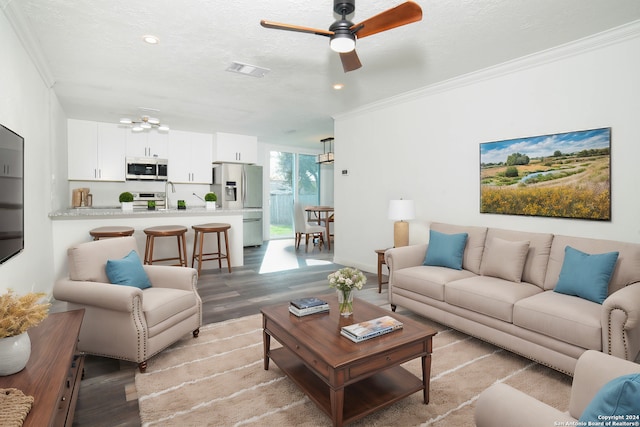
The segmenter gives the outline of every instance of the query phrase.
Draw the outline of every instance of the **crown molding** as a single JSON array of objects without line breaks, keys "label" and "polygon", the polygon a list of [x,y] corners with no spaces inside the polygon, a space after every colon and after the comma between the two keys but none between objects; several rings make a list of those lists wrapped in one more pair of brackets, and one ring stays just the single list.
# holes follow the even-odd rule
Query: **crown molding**
[{"label": "crown molding", "polygon": [[16,4],[18,2],[9,0],[2,5],[2,9],[7,19],[12,26],[16,35],[34,64],[47,88],[51,88],[55,83],[55,79],[50,70],[48,62],[37,40],[34,36],[30,26],[28,22]]},{"label": "crown molding", "polygon": [[640,36],[640,19],[609,30],[532,54],[440,82],[361,106],[353,110],[331,116],[336,120],[357,116],[396,105],[488,80],[564,59],[625,41]]}]

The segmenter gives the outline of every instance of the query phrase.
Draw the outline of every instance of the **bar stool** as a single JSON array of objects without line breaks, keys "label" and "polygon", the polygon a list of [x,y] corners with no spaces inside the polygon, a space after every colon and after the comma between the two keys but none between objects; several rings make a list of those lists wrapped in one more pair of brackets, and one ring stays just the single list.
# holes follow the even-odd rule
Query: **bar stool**
[{"label": "bar stool", "polygon": [[[202,262],[207,261],[218,260],[219,268],[222,268],[222,259],[226,259],[229,273],[232,272],[229,247],[228,231],[231,227],[231,225],[226,223],[206,223],[208,224],[193,225],[192,227],[195,231],[192,261],[192,266],[193,268],[197,259],[198,263],[198,273],[199,275],[202,267]],[[217,252],[203,253],[203,249],[204,237],[206,233],[216,233],[217,237]],[[225,245],[226,253],[221,253],[221,233],[224,234]],[[199,247],[198,251],[195,250]]]},{"label": "bar stool", "polygon": [[134,231],[134,228],[125,226],[103,226],[105,227],[100,227],[90,230],[90,235],[93,236],[93,240],[98,240],[101,238],[124,237],[133,235]]},{"label": "bar stool", "polygon": [[[144,228],[144,232],[146,235],[146,243],[144,260],[144,264],[153,264],[153,262],[162,261],[169,261],[178,260],[180,264],[171,264],[174,265],[187,267],[187,263],[186,242],[185,235],[187,231],[187,227],[176,225],[167,225],[165,226],[159,226]],[[154,243],[154,239],[157,237],[171,237],[174,236],[177,238],[178,250],[178,257],[165,258],[159,259],[153,259]]]}]

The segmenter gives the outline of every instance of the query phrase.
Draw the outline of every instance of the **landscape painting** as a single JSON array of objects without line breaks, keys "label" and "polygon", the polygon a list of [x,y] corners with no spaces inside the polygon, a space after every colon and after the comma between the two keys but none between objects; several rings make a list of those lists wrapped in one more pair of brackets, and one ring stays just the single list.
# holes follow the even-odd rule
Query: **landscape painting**
[{"label": "landscape painting", "polygon": [[607,221],[611,219],[610,153],[611,143],[611,128],[596,129],[484,143],[480,143],[480,193],[480,213],[486,213],[586,219]]}]

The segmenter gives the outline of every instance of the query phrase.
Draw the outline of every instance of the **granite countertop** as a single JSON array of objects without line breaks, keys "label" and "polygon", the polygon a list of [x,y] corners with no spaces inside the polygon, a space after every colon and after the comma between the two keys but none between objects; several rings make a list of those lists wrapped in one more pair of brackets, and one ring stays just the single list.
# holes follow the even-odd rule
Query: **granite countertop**
[{"label": "granite countertop", "polygon": [[261,208],[241,209],[224,209],[208,210],[203,206],[197,206],[184,209],[179,209],[175,208],[151,210],[145,209],[138,209],[131,211],[124,211],[119,207],[103,207],[81,208],[71,208],[54,211],[48,214],[51,219],[66,219],[98,217],[121,217],[132,216],[136,217],[145,216],[196,216],[209,215],[216,216],[241,215],[246,212],[262,212]]}]

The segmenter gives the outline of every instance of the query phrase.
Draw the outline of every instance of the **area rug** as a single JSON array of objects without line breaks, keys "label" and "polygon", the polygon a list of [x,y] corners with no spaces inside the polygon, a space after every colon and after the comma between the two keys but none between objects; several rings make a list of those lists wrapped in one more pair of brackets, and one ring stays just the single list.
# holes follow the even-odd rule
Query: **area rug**
[{"label": "area rug", "polygon": [[[331,420],[291,382],[272,361],[269,371],[263,370],[263,356],[261,314],[204,326],[198,339],[187,337],[150,360],[146,374],[137,373],[135,380],[139,401],[142,426],[331,426]],[[504,382],[565,412],[568,407],[571,378],[521,357],[456,331],[433,324],[439,332],[434,338],[433,345],[430,403],[425,406],[420,392],[351,424],[355,426],[474,426],[473,415],[476,400],[482,391],[496,382]],[[416,375],[421,375],[420,358],[402,365]]]}]

